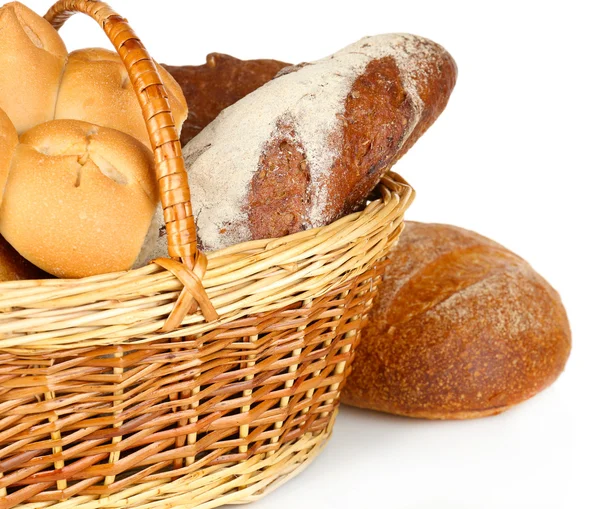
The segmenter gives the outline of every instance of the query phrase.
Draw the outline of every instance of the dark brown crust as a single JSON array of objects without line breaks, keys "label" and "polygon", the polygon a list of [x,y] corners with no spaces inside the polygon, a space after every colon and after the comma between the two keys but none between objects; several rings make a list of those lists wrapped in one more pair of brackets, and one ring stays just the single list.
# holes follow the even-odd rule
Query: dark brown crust
[{"label": "dark brown crust", "polygon": [[[269,202],[268,197],[276,193],[289,198],[304,190],[296,176],[303,173],[298,164],[307,165],[301,155],[283,160],[272,149],[280,144],[286,135],[279,136],[270,143],[268,153],[262,157],[257,174],[263,175],[254,177],[248,199],[248,211],[250,218],[250,230],[254,239],[276,237],[311,227],[329,223],[363,206],[366,198],[382,176],[429,127],[444,109],[456,81],[457,69],[452,57],[439,46],[430,59],[422,62],[416,89],[424,104],[419,117],[402,85],[406,76],[402,76],[393,56],[372,60],[354,83],[346,99],[344,111],[339,120],[343,123],[343,130],[329,140],[329,145],[340,154],[330,170],[328,180],[321,184],[327,187],[328,201],[324,210],[321,224],[309,224],[299,219],[307,216],[311,204],[308,198],[282,199]],[[278,77],[294,72],[309,64],[301,64],[281,70]],[[276,180],[272,182],[264,176],[272,165],[277,166]],[[308,197],[314,194],[306,187]],[[409,128],[417,122],[411,134]],[[260,211],[252,210],[258,204]],[[267,187],[267,193],[261,186]],[[282,178],[287,174],[289,179]]]},{"label": "dark brown crust", "polygon": [[33,279],[45,279],[51,277],[43,271],[23,258],[1,235],[0,238],[0,281],[24,280]]},{"label": "dark brown crust", "polygon": [[406,229],[392,253],[391,261],[354,360],[353,371],[342,394],[342,400],[347,404],[406,416],[441,419],[462,419],[496,414],[533,396],[553,382],[563,370],[571,349],[571,337],[567,316],[557,292],[522,259],[494,242],[472,232],[445,225],[407,223]]},{"label": "dark brown crust", "polygon": [[301,213],[310,207],[308,202],[310,179],[303,148],[297,140],[292,125],[280,123],[277,128],[278,136],[268,144],[264,151],[259,164],[261,169],[255,174],[252,180],[248,204],[248,218],[253,235],[258,238],[280,237],[303,229],[305,222],[305,216]]},{"label": "dark brown crust", "polygon": [[417,80],[416,84],[418,93],[422,100],[425,106],[423,110],[419,121],[411,134],[404,143],[400,151],[395,154],[392,164],[405,154],[435,121],[445,108],[456,83],[458,71],[456,64],[450,54],[444,51],[440,53],[437,59],[422,62],[422,69],[426,75],[435,76],[435,80]]},{"label": "dark brown crust", "polygon": [[363,203],[364,199],[376,185],[383,174],[392,164],[406,133],[409,120],[412,115],[412,108],[407,96],[401,85],[399,70],[393,57],[387,57],[370,62],[362,75],[358,77],[346,99],[345,110],[341,119],[344,125],[341,155],[332,167],[329,188],[329,220],[333,220],[354,210]]},{"label": "dark brown crust", "polygon": [[189,111],[188,117],[182,128],[181,139],[183,146],[207,125],[218,116],[221,111],[272,79],[282,69],[290,64],[266,59],[244,61],[225,54],[211,53],[206,57],[207,63],[203,65],[173,66],[163,64],[164,68],[174,77],[181,87],[187,102]]}]

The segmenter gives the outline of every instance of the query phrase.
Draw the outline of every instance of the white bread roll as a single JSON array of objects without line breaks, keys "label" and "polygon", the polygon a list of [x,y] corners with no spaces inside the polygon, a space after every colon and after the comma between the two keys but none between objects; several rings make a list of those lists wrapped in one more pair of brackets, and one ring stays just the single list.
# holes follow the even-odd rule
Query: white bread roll
[{"label": "white bread roll", "polygon": [[67,50],[62,40],[56,31],[48,22],[20,3],[13,2],[0,7],[0,80],[0,107],[9,115],[19,134],[38,124],[51,120],[54,116],[54,111],[60,80],[67,58]]},{"label": "white bread roll", "polygon": [[[140,106],[124,65],[117,53],[99,48],[88,48],[72,52],[69,56],[61,84],[56,105],[55,119],[77,119],[120,130],[138,139],[150,147],[150,142]],[[187,105],[182,91],[179,85],[168,72],[156,63],[160,75],[167,90],[177,130],[180,132],[183,123],[187,117]]]},{"label": "white bread roll", "polygon": [[158,200],[153,167],[153,158],[150,150],[139,141],[119,131],[75,120],[55,120],[37,126],[23,134],[16,149],[0,210],[0,232],[21,255],[45,271],[60,277],[74,278],[129,269],[137,258],[149,228]]},{"label": "white bread roll", "polygon": [[5,187],[8,177],[12,160],[16,147],[19,142],[18,136],[15,128],[12,122],[4,111],[0,107],[0,206],[2,203]]},{"label": "white bread roll", "polygon": [[[16,252],[5,239],[0,236],[0,282],[5,281],[25,279],[36,279],[45,277],[44,273],[39,269],[31,264]],[[0,108],[0,204],[1,206],[5,186],[8,179],[9,172],[15,150],[19,142],[17,133],[15,127],[4,111]]]}]

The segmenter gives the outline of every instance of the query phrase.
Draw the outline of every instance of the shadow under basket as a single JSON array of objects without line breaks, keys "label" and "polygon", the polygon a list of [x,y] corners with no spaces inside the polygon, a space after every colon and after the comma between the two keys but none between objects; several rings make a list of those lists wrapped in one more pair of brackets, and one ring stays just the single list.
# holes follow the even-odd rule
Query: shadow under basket
[{"label": "shadow under basket", "polygon": [[[103,3],[86,0],[61,0],[45,16],[57,29],[75,11],[84,12],[98,21],[123,59],[140,102],[152,142],[166,219],[192,231],[192,239],[170,228],[170,255],[182,259],[153,263],[140,269],[73,280],[14,281],[0,284],[0,509],[19,508],[205,508],[256,500],[297,473],[315,457],[329,438],[339,403],[339,396],[382,274],[387,254],[403,228],[403,214],[415,195],[409,185],[391,171],[382,179],[365,209],[325,226],[277,239],[252,241],[205,255],[198,254],[179,140],[172,123],[166,92],[145,49],[125,21]],[[211,306],[203,306],[203,295]]]}]

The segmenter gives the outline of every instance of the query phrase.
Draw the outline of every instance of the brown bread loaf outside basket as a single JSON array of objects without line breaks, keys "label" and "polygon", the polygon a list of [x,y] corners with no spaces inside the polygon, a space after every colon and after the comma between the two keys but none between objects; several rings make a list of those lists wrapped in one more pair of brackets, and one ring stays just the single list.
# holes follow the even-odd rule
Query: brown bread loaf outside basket
[{"label": "brown bread loaf outside basket", "polygon": [[342,400],[345,404],[406,416],[433,419],[465,419],[497,414],[533,396],[551,384],[563,370],[571,350],[571,336],[567,315],[557,292],[522,259],[495,242],[473,232],[453,226],[407,222],[405,230],[390,255],[390,261],[368,322],[363,332],[350,375],[342,393]]},{"label": "brown bread loaf outside basket", "polygon": [[[456,80],[456,66],[451,56],[438,44],[423,38],[407,34],[387,34],[362,39],[331,56],[315,62],[284,69],[280,75],[226,109],[184,148],[200,242],[205,250],[220,249],[242,241],[278,237],[327,224],[363,206],[365,199],[384,173],[404,154],[433,122],[445,107]],[[154,256],[165,256],[166,244],[163,230]]]}]

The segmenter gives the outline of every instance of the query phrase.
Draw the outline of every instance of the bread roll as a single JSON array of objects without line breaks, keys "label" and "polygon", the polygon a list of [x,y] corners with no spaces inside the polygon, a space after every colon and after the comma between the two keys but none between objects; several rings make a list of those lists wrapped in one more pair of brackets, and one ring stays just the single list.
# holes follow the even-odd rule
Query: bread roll
[{"label": "bread roll", "polygon": [[[456,79],[456,67],[450,55],[440,46],[426,39],[406,34],[390,34],[362,39],[330,57],[291,69],[226,109],[184,148],[200,241],[204,249],[213,250],[251,239],[277,237],[305,229],[324,225],[359,207],[384,172],[396,161],[443,110]],[[166,239],[162,236],[156,256],[167,253]]]},{"label": "bread roll", "polygon": [[4,111],[0,107],[0,206],[3,199],[6,184],[15,150],[19,142],[18,135],[12,122]]},{"label": "bread roll", "polygon": [[153,168],[153,156],[148,148],[132,137],[119,131],[75,120],[55,120],[35,127],[23,134],[15,152],[0,211],[0,232],[20,254],[45,271],[60,277],[74,278],[103,273],[129,269],[139,254],[158,202],[157,188]]},{"label": "bread roll", "polygon": [[48,22],[20,3],[12,2],[0,8],[0,83],[0,107],[9,115],[19,134],[36,125],[53,119],[54,111],[60,80],[67,57],[67,50],[62,40],[56,31]]},{"label": "bread roll", "polygon": [[290,65],[280,61],[263,59],[257,60],[241,60],[225,54],[217,53],[211,53],[206,58],[206,65],[196,65],[174,66],[163,64],[164,69],[169,72],[182,88],[189,110],[188,117],[183,126],[181,134],[181,141],[183,146],[216,118],[221,111],[269,81],[283,68]]},{"label": "bread roll", "polygon": [[494,242],[475,233],[452,226],[406,222],[405,230],[390,256],[391,260],[358,347],[349,378],[342,392],[342,402],[351,405],[406,416],[433,419],[462,419],[497,414],[533,396],[551,384],[563,370],[571,349],[571,337],[567,316],[558,293],[521,258]]},{"label": "bread roll", "polygon": [[[56,103],[56,110],[54,118],[82,120],[106,127],[117,129],[138,139],[150,148],[150,141],[139,103],[124,65],[117,53],[99,48],[87,48],[70,53],[65,69]],[[177,129],[179,130],[187,116],[187,105],[180,86],[158,63],[157,68],[169,95],[169,100]]]},{"label": "bread roll", "polygon": [[[21,279],[37,279],[45,277],[45,274],[39,269],[20,256],[4,238],[0,236],[0,281],[5,281]],[[14,126],[4,111],[0,108],[0,208],[3,200],[5,186],[8,179],[9,172],[12,161],[18,142],[18,136]]]}]

